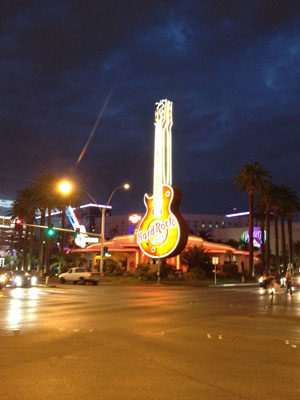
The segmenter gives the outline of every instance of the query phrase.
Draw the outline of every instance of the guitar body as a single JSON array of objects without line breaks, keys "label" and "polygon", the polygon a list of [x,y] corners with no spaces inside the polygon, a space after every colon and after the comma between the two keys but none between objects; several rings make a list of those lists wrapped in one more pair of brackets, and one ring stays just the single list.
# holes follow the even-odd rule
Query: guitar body
[{"label": "guitar body", "polygon": [[164,184],[162,186],[162,193],[161,206],[158,213],[157,206],[154,208],[154,197],[145,194],[144,201],[147,211],[141,222],[138,232],[138,241],[139,245],[145,254],[153,258],[166,258],[175,256],[181,252],[185,247],[187,242],[188,234],[187,226],[183,218],[180,214],[178,209],[181,199],[181,193],[179,189],[170,185]]}]

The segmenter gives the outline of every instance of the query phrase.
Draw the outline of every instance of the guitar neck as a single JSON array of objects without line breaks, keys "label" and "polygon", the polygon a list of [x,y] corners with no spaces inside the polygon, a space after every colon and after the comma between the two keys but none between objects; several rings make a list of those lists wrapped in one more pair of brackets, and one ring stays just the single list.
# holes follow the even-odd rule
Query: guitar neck
[{"label": "guitar neck", "polygon": [[153,194],[153,206],[155,214],[160,214],[162,207],[162,184],[172,184],[172,169],[171,150],[172,142],[171,138],[172,116],[172,102],[166,100],[162,100],[157,104],[155,116],[155,135],[154,158],[154,171]]}]

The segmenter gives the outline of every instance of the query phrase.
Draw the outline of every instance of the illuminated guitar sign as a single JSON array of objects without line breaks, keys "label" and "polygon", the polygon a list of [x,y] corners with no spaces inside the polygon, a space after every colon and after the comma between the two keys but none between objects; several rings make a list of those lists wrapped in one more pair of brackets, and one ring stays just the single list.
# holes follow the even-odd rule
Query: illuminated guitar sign
[{"label": "illuminated guitar sign", "polygon": [[146,213],[142,220],[137,233],[137,241],[142,251],[149,257],[156,258],[172,257],[178,254],[185,248],[188,236],[186,223],[178,210],[181,199],[181,191],[172,185],[172,154],[171,150],[172,140],[171,134],[172,122],[172,102],[166,100],[162,100],[156,104],[155,117],[155,135],[154,158],[154,174],[153,197],[145,193],[144,200],[146,208]]}]

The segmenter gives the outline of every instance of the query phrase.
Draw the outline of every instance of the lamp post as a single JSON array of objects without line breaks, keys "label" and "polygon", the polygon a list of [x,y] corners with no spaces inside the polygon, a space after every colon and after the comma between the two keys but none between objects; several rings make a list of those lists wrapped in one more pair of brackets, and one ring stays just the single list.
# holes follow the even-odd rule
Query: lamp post
[{"label": "lamp post", "polygon": [[129,184],[125,184],[115,188],[112,192],[106,204],[105,208],[102,208],[101,213],[101,250],[100,269],[100,274],[103,274],[103,265],[104,251],[105,231],[105,222],[106,210],[109,205],[111,200],[113,196],[117,190],[122,189],[128,190],[130,187],[130,185]]},{"label": "lamp post", "polygon": [[[67,197],[70,193],[72,190],[72,184],[69,182],[65,180],[59,182],[58,186],[58,190],[63,196]],[[64,251],[65,243],[65,233],[66,232],[62,231],[61,236],[60,246],[60,250],[63,254]],[[64,205],[62,208],[62,217],[61,224],[62,228],[65,228],[66,212],[66,208]],[[61,258],[59,261],[59,274],[61,271]]]},{"label": "lamp post", "polygon": [[[116,187],[112,192],[107,202],[106,203],[105,207],[100,207],[99,205],[94,198],[88,191],[84,190],[79,190],[87,194],[90,199],[98,206],[101,212],[101,248],[100,269],[100,274],[103,274],[103,265],[104,251],[105,229],[105,216],[106,210],[108,207],[113,196],[117,190],[122,189],[128,190],[130,187],[130,185],[126,183],[126,184]],[[70,183],[66,181],[64,181],[59,184],[59,189],[62,193],[67,194],[72,190],[72,187]]]}]

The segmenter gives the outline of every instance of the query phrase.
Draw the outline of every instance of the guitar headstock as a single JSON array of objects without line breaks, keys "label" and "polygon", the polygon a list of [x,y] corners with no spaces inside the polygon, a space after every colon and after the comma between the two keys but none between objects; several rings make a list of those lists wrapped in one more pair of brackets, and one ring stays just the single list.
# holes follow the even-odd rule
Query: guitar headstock
[{"label": "guitar headstock", "polygon": [[155,125],[159,123],[163,126],[167,125],[170,126],[172,125],[172,102],[168,100],[164,99],[166,100],[160,100],[160,101],[156,103],[155,116]]}]

